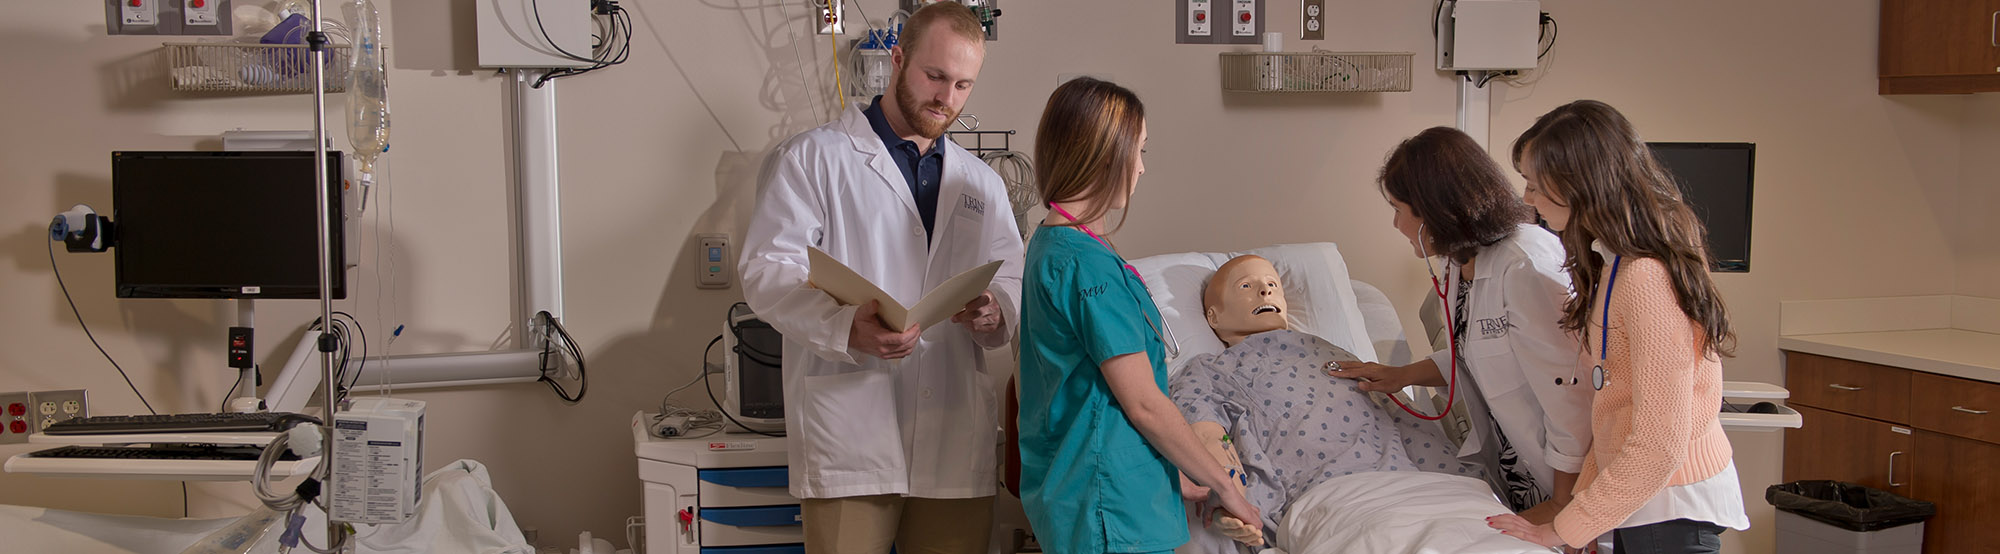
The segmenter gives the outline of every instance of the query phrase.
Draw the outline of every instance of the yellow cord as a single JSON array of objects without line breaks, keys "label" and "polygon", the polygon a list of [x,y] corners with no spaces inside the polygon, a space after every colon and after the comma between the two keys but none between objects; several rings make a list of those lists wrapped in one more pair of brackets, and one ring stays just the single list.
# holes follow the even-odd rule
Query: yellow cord
[{"label": "yellow cord", "polygon": [[829,32],[829,39],[833,54],[836,84],[836,94],[839,99],[841,110],[844,112],[846,106],[845,101],[846,95],[841,81],[840,56],[837,43],[837,33]]}]

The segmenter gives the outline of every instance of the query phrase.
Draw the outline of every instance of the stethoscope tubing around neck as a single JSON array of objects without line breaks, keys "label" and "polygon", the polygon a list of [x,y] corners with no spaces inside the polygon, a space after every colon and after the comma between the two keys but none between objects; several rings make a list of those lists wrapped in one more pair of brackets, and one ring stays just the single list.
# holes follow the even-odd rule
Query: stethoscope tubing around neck
[{"label": "stethoscope tubing around neck", "polygon": [[[1050,201],[1048,207],[1073,223],[1081,231],[1096,240],[1115,256],[1120,262],[1140,283],[1143,288],[1146,281],[1133,265],[1127,263],[1107,241],[1063,208]],[[1176,337],[1170,323],[1163,316],[1159,325],[1155,325],[1150,314],[1145,314],[1143,302],[1140,306],[1142,317],[1164,344],[1168,361],[1178,359],[1180,352]]]}]

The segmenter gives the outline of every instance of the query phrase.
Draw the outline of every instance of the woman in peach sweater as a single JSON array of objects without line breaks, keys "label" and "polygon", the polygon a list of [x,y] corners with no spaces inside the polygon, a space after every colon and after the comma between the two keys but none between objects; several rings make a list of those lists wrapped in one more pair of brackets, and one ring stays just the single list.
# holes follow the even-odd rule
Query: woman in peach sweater
[{"label": "woman in peach sweater", "polygon": [[1586,358],[1567,385],[1596,387],[1591,409],[1593,438],[1571,500],[1550,524],[1535,525],[1512,513],[1489,517],[1489,524],[1507,534],[1546,546],[1582,547],[1611,530],[1617,553],[1711,553],[1719,551],[1722,528],[1748,529],[1730,445],[1718,421],[1722,356],[1728,356],[1734,339],[1720,295],[1709,275],[1705,231],[1671,179],[1623,115],[1601,102],[1583,100],[1564,105],[1539,118],[1514,144],[1514,162],[1527,180],[1526,200],[1562,237],[1576,293],[1564,309],[1561,325],[1580,336]]}]

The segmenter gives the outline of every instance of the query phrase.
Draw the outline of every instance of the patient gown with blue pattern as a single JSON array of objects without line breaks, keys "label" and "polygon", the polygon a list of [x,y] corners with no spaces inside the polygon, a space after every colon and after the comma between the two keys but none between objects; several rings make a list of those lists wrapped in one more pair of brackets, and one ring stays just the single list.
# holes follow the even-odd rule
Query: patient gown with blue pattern
[{"label": "patient gown with blue pattern", "polygon": [[1268,541],[1288,502],[1321,481],[1358,472],[1389,471],[1422,471],[1481,476],[1479,469],[1459,461],[1436,424],[1413,417],[1392,406],[1386,408],[1355,386],[1357,381],[1327,376],[1323,367],[1330,361],[1358,361],[1354,355],[1316,336],[1288,329],[1255,334],[1221,353],[1196,355],[1169,382],[1170,396],[1190,423],[1209,421],[1218,423],[1231,435],[1249,478],[1248,499],[1261,511]]}]

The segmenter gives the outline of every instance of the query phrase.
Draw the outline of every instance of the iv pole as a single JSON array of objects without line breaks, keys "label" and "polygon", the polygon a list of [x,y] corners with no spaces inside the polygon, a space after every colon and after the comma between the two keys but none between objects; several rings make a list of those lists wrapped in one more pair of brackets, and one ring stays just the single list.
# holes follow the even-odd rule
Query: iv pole
[{"label": "iv pole", "polygon": [[311,30],[307,36],[311,60],[314,113],[314,165],[319,276],[319,292],[322,324],[318,340],[323,381],[325,426],[319,468],[326,493],[316,499],[326,517],[327,550],[337,551],[343,547],[346,538],[344,525],[335,519],[329,507],[334,473],[336,441],[332,426],[337,405],[337,389],[333,354],[337,350],[338,339],[332,332],[332,303],[330,286],[332,273],[329,208],[331,202],[326,172],[327,148],[327,135],[325,127],[325,65],[327,36],[323,33],[320,0],[311,0]]}]

